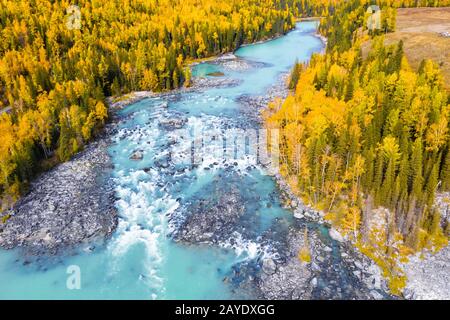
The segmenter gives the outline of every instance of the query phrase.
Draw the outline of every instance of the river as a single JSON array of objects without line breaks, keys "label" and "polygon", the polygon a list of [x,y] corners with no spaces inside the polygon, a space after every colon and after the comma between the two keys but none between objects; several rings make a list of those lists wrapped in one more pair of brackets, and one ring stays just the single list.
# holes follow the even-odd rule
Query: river
[{"label": "river", "polygon": [[[293,31],[272,41],[245,46],[234,52],[237,58],[221,59],[199,64],[193,68],[193,76],[218,85],[146,99],[120,110],[118,127],[108,151],[114,167],[112,173],[116,187],[119,222],[117,229],[104,245],[92,246],[71,257],[61,257],[57,263],[23,263],[17,251],[0,251],[0,298],[57,299],[218,299],[256,298],[255,291],[241,285],[244,280],[250,283],[261,271],[258,267],[264,259],[278,260],[283,253],[288,230],[296,223],[291,211],[282,208],[279,191],[274,180],[249,152],[231,150],[232,158],[224,159],[218,157],[226,140],[239,139],[239,132],[259,129],[258,111],[252,101],[266,94],[290,69],[296,60],[307,61],[313,53],[323,50],[323,43],[315,35],[316,21],[299,22]],[[316,286],[326,291],[314,289],[310,297],[325,298],[352,298],[354,284],[349,277],[350,270],[342,263],[338,245],[329,238],[326,228],[313,223],[302,223],[308,226],[328,251],[328,268],[318,273],[334,273],[333,280],[327,283],[326,276],[314,279]],[[206,152],[197,166],[189,165],[192,155],[191,134],[200,127]],[[68,266],[75,266],[80,269],[81,289],[71,290],[67,288]],[[130,160],[130,155],[137,152],[143,157],[140,161]],[[253,275],[239,271],[245,266],[246,270],[253,266]],[[330,288],[334,283],[336,290]]]}]

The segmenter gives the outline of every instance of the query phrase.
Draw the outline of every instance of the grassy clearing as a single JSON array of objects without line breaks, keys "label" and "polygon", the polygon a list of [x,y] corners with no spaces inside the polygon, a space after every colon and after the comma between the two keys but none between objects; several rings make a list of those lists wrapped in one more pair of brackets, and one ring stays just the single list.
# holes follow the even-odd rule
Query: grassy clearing
[{"label": "grassy clearing", "polygon": [[[387,34],[385,42],[387,45],[399,42],[403,40],[405,53],[412,67],[417,70],[420,64],[423,59],[430,59],[439,64],[444,76],[447,89],[450,90],[450,38],[442,36],[441,33],[446,32],[450,32],[450,6],[443,8],[418,8],[398,9],[397,16],[397,23],[396,32]],[[370,42],[366,42],[363,47],[363,54],[365,55],[370,47]]]}]

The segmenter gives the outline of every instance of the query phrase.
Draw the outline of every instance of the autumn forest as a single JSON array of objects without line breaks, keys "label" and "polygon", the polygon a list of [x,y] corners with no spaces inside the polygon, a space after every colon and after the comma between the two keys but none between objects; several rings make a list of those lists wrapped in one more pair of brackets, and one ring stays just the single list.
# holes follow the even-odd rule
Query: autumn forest
[{"label": "autumn forest", "polygon": [[262,7],[257,0],[243,1],[160,0],[156,1],[133,0],[117,1],[78,1],[82,18],[80,29],[67,27],[69,1],[0,1],[1,44],[0,49],[0,110],[9,109],[11,113],[1,115],[0,128],[2,143],[0,147],[0,192],[3,196],[2,206],[10,205],[24,189],[35,173],[50,167],[60,161],[65,161],[78,152],[107,119],[108,111],[104,100],[106,96],[117,95],[135,90],[161,91],[176,88],[189,81],[189,69],[186,63],[191,60],[234,50],[244,43],[253,42],[286,32],[293,27],[294,17],[301,12],[315,13],[301,2],[269,1]]},{"label": "autumn forest", "polygon": [[[397,264],[409,254],[426,248],[438,250],[448,243],[450,226],[443,220],[435,203],[436,194],[450,189],[449,98],[439,66],[430,60],[424,60],[417,71],[412,69],[405,55],[402,42],[388,46],[384,45],[384,34],[395,29],[395,10],[389,6],[389,1],[381,1],[383,15],[381,31],[361,30],[366,24],[367,14],[364,8],[370,1],[357,1],[337,7],[336,13],[326,18],[320,29],[329,40],[326,55],[315,55],[307,65],[297,64],[292,72],[290,87],[296,91],[284,101],[274,101],[266,114],[268,127],[281,129],[281,170],[293,189],[308,203],[326,212],[326,218],[351,238],[360,249],[381,265],[393,291],[398,294],[406,282],[403,273]],[[361,43],[372,38],[372,47],[365,58],[362,52]]]},{"label": "autumn forest", "polygon": [[[435,203],[436,195],[450,190],[450,97],[438,63],[425,59],[417,70],[411,66],[406,56],[403,42],[385,45],[385,35],[396,30],[396,8],[450,6],[450,0],[358,0],[350,1],[328,0],[160,0],[30,1],[0,0],[0,212],[13,205],[27,191],[32,178],[77,154],[100,132],[110,117],[106,97],[117,97],[135,91],[164,92],[191,85],[191,62],[233,51],[244,45],[286,34],[300,18],[313,17],[320,19],[319,33],[327,40],[326,52],[312,56],[309,62],[295,64],[287,84],[291,92],[285,100],[275,99],[262,114],[266,128],[280,131],[280,172],[294,193],[310,206],[325,213],[326,220],[380,266],[393,294],[399,294],[407,281],[399,263],[412,253],[427,249],[436,251],[448,244],[450,228]],[[381,23],[378,29],[369,29],[367,7],[377,4],[381,9]],[[79,27],[68,27],[68,7],[75,4],[80,8],[81,19]],[[369,41],[371,50],[365,51],[361,47]]]}]

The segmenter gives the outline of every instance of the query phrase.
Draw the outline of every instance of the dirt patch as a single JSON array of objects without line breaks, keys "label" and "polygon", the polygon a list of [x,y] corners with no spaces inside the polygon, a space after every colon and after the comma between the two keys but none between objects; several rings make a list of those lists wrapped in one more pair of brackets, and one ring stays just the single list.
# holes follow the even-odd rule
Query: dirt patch
[{"label": "dirt patch", "polygon": [[[385,39],[387,45],[396,43],[403,39],[405,53],[412,67],[417,70],[420,64],[423,59],[430,59],[439,64],[444,76],[446,88],[450,91],[450,37],[444,35],[450,32],[450,7],[444,8],[418,8],[398,9],[397,14],[397,23],[396,32],[392,33],[386,34]],[[363,44],[363,54],[369,50],[370,46],[370,42]]]},{"label": "dirt patch", "polygon": [[397,14],[397,31],[402,32],[442,32],[449,31],[450,25],[450,7],[444,7],[440,8],[408,8],[398,9]]}]

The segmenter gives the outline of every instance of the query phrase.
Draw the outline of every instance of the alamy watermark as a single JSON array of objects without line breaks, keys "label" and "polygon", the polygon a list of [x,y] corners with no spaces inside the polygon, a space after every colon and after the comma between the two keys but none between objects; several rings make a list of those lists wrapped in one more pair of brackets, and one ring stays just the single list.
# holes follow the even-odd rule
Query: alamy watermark
[{"label": "alamy watermark", "polygon": [[175,164],[190,164],[194,166],[199,166],[203,164],[220,163],[233,163],[243,159],[246,166],[257,165],[264,167],[267,173],[271,175],[278,173],[279,169],[280,150],[279,147],[279,129],[241,129],[237,128],[221,129],[217,129],[205,128],[201,126],[194,126],[191,130],[187,129],[181,129],[173,131],[171,137],[184,145],[184,148],[180,148],[172,149],[172,162]]},{"label": "alamy watermark", "polygon": [[367,27],[369,31],[381,30],[381,10],[379,6],[377,5],[372,5],[368,7],[367,12],[369,15],[369,17],[367,21]]},{"label": "alamy watermark", "polygon": [[71,265],[67,267],[66,272],[68,275],[66,282],[66,285],[67,289],[72,290],[80,290],[81,288],[81,268],[77,265]]},{"label": "alamy watermark", "polygon": [[66,27],[70,30],[77,30],[81,29],[81,12],[80,8],[76,5],[70,5],[66,10],[67,15],[66,20]]}]

